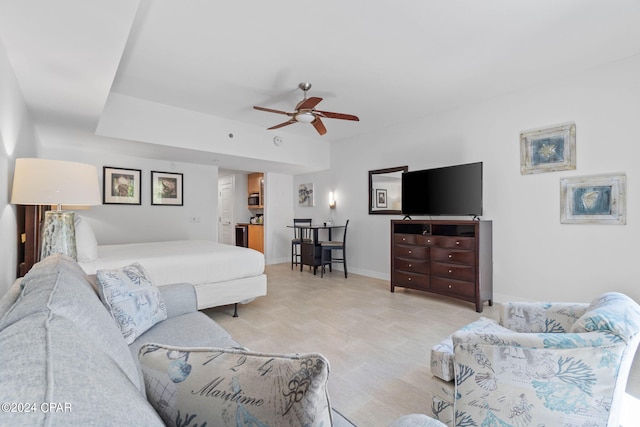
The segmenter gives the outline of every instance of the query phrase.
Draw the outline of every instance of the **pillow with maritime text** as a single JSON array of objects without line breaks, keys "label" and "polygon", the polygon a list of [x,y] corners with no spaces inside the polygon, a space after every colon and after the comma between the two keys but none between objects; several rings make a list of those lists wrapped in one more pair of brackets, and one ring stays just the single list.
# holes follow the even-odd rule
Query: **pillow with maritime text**
[{"label": "pillow with maritime text", "polygon": [[196,425],[223,426],[251,425],[329,427],[332,422],[327,386],[329,367],[328,361],[321,354],[298,354],[284,355],[255,353],[237,349],[207,348],[185,348],[154,344],[145,344],[140,350],[139,355],[148,399],[168,426]]}]

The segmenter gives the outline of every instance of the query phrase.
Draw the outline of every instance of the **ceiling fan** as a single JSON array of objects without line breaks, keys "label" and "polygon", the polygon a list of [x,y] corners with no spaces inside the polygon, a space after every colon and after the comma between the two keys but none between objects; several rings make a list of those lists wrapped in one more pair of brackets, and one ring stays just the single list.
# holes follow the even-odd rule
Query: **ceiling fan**
[{"label": "ceiling fan", "polygon": [[354,115],[316,110],[315,108],[323,98],[315,97],[307,98],[307,91],[312,87],[311,83],[304,82],[297,85],[304,93],[304,98],[296,106],[294,112],[289,112],[261,107],[255,105],[253,109],[269,112],[286,115],[291,118],[287,121],[268,128],[268,130],[277,129],[295,123],[311,123],[320,135],[324,135],[327,131],[321,119],[322,118],[340,119],[344,120],[359,121],[358,117]]}]

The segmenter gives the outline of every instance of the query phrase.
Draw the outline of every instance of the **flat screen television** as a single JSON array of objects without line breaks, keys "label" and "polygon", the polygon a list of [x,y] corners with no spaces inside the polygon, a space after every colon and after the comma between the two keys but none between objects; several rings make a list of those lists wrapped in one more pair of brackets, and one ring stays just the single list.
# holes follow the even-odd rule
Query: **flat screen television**
[{"label": "flat screen television", "polygon": [[482,215],[482,162],[478,162],[438,168],[406,172],[402,174],[402,203],[401,211],[404,216],[421,215],[478,216]]}]

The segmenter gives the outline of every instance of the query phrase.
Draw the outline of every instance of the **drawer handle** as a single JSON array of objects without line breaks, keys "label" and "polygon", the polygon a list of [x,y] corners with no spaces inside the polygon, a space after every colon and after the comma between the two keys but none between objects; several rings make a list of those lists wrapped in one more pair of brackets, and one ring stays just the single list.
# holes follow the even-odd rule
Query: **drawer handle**
[{"label": "drawer handle", "polygon": [[412,252],[413,251],[409,250],[408,253],[411,254]]},{"label": "drawer handle", "polygon": [[413,279],[410,277],[409,276],[408,281],[411,281]]},{"label": "drawer handle", "polygon": [[448,270],[448,273],[451,274],[452,272],[452,270]]},{"label": "drawer handle", "polygon": [[460,245],[460,241],[456,241],[456,245]]},{"label": "drawer handle", "polygon": [[449,253],[448,258],[452,258],[453,256],[454,255],[450,254]]},{"label": "drawer handle", "polygon": [[451,283],[449,286],[448,284],[448,288],[451,289],[452,287]]},{"label": "drawer handle", "polygon": [[406,238],[402,238],[402,241],[406,241]]},{"label": "drawer handle", "polygon": [[412,264],[408,264],[408,267],[411,268],[412,266]]},{"label": "drawer handle", "polygon": [[429,239],[428,238],[427,243],[431,243],[431,240]]}]

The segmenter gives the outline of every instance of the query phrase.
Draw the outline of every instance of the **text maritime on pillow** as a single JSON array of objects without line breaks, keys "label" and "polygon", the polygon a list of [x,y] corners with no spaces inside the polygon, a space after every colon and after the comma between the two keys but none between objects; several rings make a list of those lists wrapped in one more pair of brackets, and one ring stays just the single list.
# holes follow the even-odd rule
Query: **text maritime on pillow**
[{"label": "text maritime on pillow", "polygon": [[327,387],[329,363],[321,354],[261,354],[238,349],[208,348],[186,348],[157,344],[145,344],[140,350],[139,355],[148,399],[169,426],[193,425],[224,426],[250,425],[255,426],[292,426],[327,427],[332,425],[331,412]]}]

